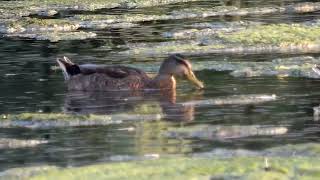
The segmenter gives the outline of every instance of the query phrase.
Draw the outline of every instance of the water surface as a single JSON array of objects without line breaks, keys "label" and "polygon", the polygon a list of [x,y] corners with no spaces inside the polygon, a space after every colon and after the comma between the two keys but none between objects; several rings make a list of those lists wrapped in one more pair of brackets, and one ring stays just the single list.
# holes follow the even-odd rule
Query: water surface
[{"label": "water surface", "polygon": [[[227,72],[217,72],[210,70],[202,70],[196,71],[196,75],[203,81],[206,86],[204,90],[198,91],[185,81],[179,81],[177,92],[176,104],[172,104],[169,98],[162,97],[157,93],[141,96],[140,94],[120,93],[71,93],[67,91],[61,72],[53,69],[56,57],[67,56],[78,63],[97,63],[109,65],[116,64],[138,66],[154,73],[158,65],[167,55],[146,56],[142,55],[131,57],[117,53],[125,49],[123,45],[131,43],[171,41],[161,35],[166,32],[180,30],[192,24],[200,22],[217,22],[250,21],[268,23],[284,23],[303,22],[319,18],[319,12],[301,14],[278,14],[265,16],[219,17],[200,19],[159,21],[143,23],[136,27],[125,29],[111,29],[97,30],[98,38],[89,40],[61,41],[55,43],[17,38],[0,38],[0,114],[12,114],[25,112],[86,114],[149,113],[164,113],[165,115],[161,120],[149,121],[135,121],[105,126],[49,128],[45,129],[1,128],[0,137],[23,139],[47,139],[49,143],[34,147],[14,149],[0,149],[0,170],[14,167],[45,164],[68,166],[75,166],[115,160],[114,155],[131,156],[139,156],[147,154],[174,155],[209,151],[218,148],[262,150],[266,148],[287,144],[293,144],[319,141],[320,129],[319,122],[314,120],[313,107],[318,106],[320,101],[320,79],[315,79],[284,77],[255,77],[245,78],[233,77]],[[287,132],[279,135],[249,134],[245,136],[237,135],[231,137],[207,138],[177,138],[165,136],[165,132],[177,128],[192,128],[200,125],[211,127],[253,126],[270,127],[276,128],[281,127],[287,128]],[[251,105],[214,105],[182,107],[179,103],[225,97],[246,94],[275,94],[279,97],[275,101]],[[301,56],[303,54],[254,54],[250,55],[206,54],[204,55],[193,55],[188,57],[192,62],[221,61],[239,62],[243,61],[262,62],[282,58]],[[221,5],[219,1],[204,1],[184,4],[184,3],[160,7],[129,10],[129,13],[162,13],[178,8],[199,6],[203,7]],[[270,5],[283,5],[305,1],[293,0],[280,1],[267,1],[228,1],[227,4],[243,7],[262,7]],[[68,12],[65,16],[71,16],[75,14],[120,14],[128,11],[123,9],[101,10],[93,12]],[[314,53],[308,55],[318,58],[320,54]],[[101,46],[108,47],[101,50]]]}]

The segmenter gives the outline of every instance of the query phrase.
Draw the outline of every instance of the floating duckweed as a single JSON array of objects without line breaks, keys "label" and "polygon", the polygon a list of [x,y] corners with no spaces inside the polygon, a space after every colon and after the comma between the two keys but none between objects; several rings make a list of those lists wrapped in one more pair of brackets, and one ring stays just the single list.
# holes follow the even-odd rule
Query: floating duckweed
[{"label": "floating duckweed", "polygon": [[38,145],[47,143],[49,142],[45,140],[29,139],[24,139],[26,140],[20,139],[4,138],[0,138],[0,149],[14,148],[18,148],[33,147],[38,146]]},{"label": "floating duckweed", "polygon": [[90,120],[90,116],[88,115],[84,116],[80,115],[74,115],[59,113],[23,113],[19,114],[15,114],[9,115],[8,114],[7,119],[14,120],[67,120],[65,121],[77,119],[86,120]]},{"label": "floating duckweed", "polygon": [[132,113],[124,114],[117,114],[99,115],[95,114],[81,115],[77,115],[58,113],[23,113],[19,114],[11,114],[7,115],[7,119],[0,120],[0,127],[14,127],[37,128],[44,128],[61,127],[84,126],[105,125],[122,123],[124,121],[147,121],[160,120],[164,116],[158,113],[154,114],[137,114]]},{"label": "floating duckweed", "polygon": [[[74,19],[83,20],[105,20],[111,23],[118,22],[140,22],[149,21],[166,20],[181,19],[196,18],[216,16],[221,16],[225,15],[232,16],[255,15],[259,15],[266,14],[290,12],[289,9],[295,12],[294,9],[297,5],[297,7],[302,5],[297,3],[295,6],[287,6],[283,8],[279,7],[274,7],[252,8],[240,8],[232,6],[218,6],[207,8],[189,8],[180,10],[176,10],[164,15],[157,15],[135,14],[109,15],[76,15]],[[320,9],[319,3],[309,4],[309,6],[314,8],[303,8],[308,12],[312,11],[310,10],[316,11]],[[303,10],[300,9],[298,12]]]},{"label": "floating duckweed", "polygon": [[147,103],[149,104],[144,104],[136,106],[135,107],[133,111],[134,113],[145,114],[161,114],[162,112],[162,110],[159,104],[160,103],[149,103],[151,104]]},{"label": "floating duckweed", "polygon": [[148,46],[142,47],[136,46],[128,47],[132,49],[126,52],[128,53],[135,54],[151,54],[180,53],[192,54],[213,53],[275,53],[273,52],[282,53],[288,53],[292,52],[299,53],[318,52],[320,48],[320,26],[309,26],[302,24],[295,24],[291,25],[287,24],[278,24],[276,25],[257,25],[233,32],[218,32],[213,36],[209,36],[201,31],[191,31],[196,40],[179,42],[163,43],[153,44],[152,47]]},{"label": "floating duckweed", "polygon": [[229,179],[276,179],[289,179],[293,178],[297,179],[306,178],[315,179],[320,178],[319,172],[320,168],[319,158],[310,157],[269,157],[270,167],[268,171],[264,171],[264,157],[256,156],[258,157],[207,158],[192,158],[186,157],[162,158],[155,160],[149,160],[129,162],[124,162],[108,164],[89,165],[81,167],[58,168],[53,166],[46,166],[22,168],[16,168],[5,171],[1,175],[3,179],[19,178],[39,180],[43,179],[116,179],[184,179],[214,179],[218,178]]},{"label": "floating duckweed", "polygon": [[242,43],[248,45],[266,44],[271,45],[277,45],[283,47],[287,47],[291,45],[307,45],[311,43],[318,43],[320,40],[320,26],[313,26],[309,27],[304,25],[298,24],[294,24],[290,25],[286,24],[278,24],[276,25],[263,25],[259,26],[251,27],[247,29],[232,33],[219,33],[219,37],[227,41],[235,43]]},{"label": "floating duckweed", "polygon": [[221,49],[225,47],[223,44],[219,44],[213,45],[202,46],[195,44],[179,44],[175,45],[170,45],[158,46],[151,48],[145,47],[147,48],[138,48],[128,51],[128,53],[137,54],[154,54],[173,53],[171,52],[180,53],[190,53],[195,52],[204,51],[204,52],[216,49]]},{"label": "floating duckweed", "polygon": [[[125,8],[148,7],[165,5],[169,4],[185,2],[199,1],[201,0],[151,0],[153,1],[147,0],[67,0],[69,1],[63,0],[46,0],[47,7],[48,6],[53,6],[57,4],[63,5],[76,10],[93,10],[107,8],[114,8],[118,7]],[[40,0],[39,0],[32,0],[28,3],[33,4],[39,4],[44,2]]]},{"label": "floating duckweed", "polygon": [[62,25],[66,25],[64,24],[70,25],[75,24],[69,21],[70,20],[62,19],[47,19],[31,18],[26,18],[21,20],[23,24],[27,25],[32,24],[43,26],[49,26]]},{"label": "floating duckweed", "polygon": [[11,31],[16,32],[23,32],[28,31],[26,32],[38,31],[36,32],[42,31],[46,31],[44,32],[51,31],[73,31],[79,28],[79,25],[68,20],[60,19],[46,19],[30,18],[26,17],[28,18],[23,18],[17,21],[12,21],[10,22],[6,25],[8,29],[14,29]]},{"label": "floating duckweed", "polygon": [[110,23],[114,23],[127,22],[127,23],[140,22],[149,21],[162,20],[175,19],[169,15],[154,15],[136,14],[123,14],[121,15],[77,15],[74,17],[75,19],[84,20],[103,20]]},{"label": "floating duckweed", "polygon": [[280,127],[270,127],[257,125],[243,126],[213,126],[197,125],[199,126],[191,127],[169,128],[167,132],[163,135],[169,138],[180,139],[195,139],[216,140],[236,138],[240,138],[252,136],[274,136],[286,134],[288,132],[288,128],[279,126]]},{"label": "floating duckweed", "polygon": [[56,32],[38,33],[21,33],[23,34],[16,33],[4,35],[8,37],[13,37],[15,36],[25,38],[27,38],[39,40],[48,40],[52,42],[56,42],[62,40],[79,40],[88,39],[96,37],[96,34],[91,32],[86,32],[81,31],[77,32]]}]

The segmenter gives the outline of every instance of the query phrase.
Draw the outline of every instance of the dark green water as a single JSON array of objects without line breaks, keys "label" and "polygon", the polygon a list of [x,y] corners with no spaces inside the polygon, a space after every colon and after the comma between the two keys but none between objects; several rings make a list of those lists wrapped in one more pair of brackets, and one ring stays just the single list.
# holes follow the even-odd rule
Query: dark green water
[{"label": "dark green water", "polygon": [[[258,17],[239,17],[235,18],[225,17],[211,18],[195,20],[164,21],[144,23],[137,27],[126,29],[109,29],[97,31],[98,38],[93,40],[73,41],[62,41],[55,43],[14,38],[0,38],[0,114],[10,114],[26,112],[61,112],[86,114],[90,113],[101,114],[123,113],[130,112],[137,106],[160,109],[168,116],[160,121],[137,121],[107,126],[54,128],[42,129],[0,128],[0,137],[23,139],[48,139],[49,143],[30,148],[10,149],[0,149],[0,169],[41,164],[50,164],[68,166],[90,164],[98,162],[112,161],[112,157],[116,155],[128,156],[138,156],[146,154],[189,154],[195,152],[204,152],[223,147],[233,149],[241,148],[259,150],[270,147],[292,143],[319,142],[320,130],[319,121],[315,121],[313,115],[313,107],[320,105],[320,79],[266,77],[240,78],[230,76],[228,72],[216,72],[208,70],[196,71],[197,77],[205,82],[206,88],[202,91],[196,91],[186,82],[179,82],[177,93],[177,102],[186,102],[194,100],[203,100],[234,95],[251,94],[275,94],[279,97],[275,101],[252,105],[195,106],[185,110],[175,106],[169,106],[157,93],[143,98],[124,93],[114,94],[103,93],[91,94],[71,94],[67,92],[61,72],[52,70],[56,57],[67,56],[79,63],[97,63],[110,65],[115,64],[145,65],[145,67],[154,67],[168,55],[160,55],[153,57],[140,56],[130,57],[116,53],[122,50],[122,44],[137,42],[150,42],[167,41],[160,34],[173,30],[183,29],[185,25],[201,22],[219,22],[243,20],[272,23],[287,22],[302,22],[320,17],[319,12],[305,14],[295,15],[274,15]],[[232,138],[208,138],[173,139],[161,135],[166,129],[177,127],[192,127],[198,125],[227,126],[252,126],[257,125],[268,127],[284,127],[288,129],[287,133],[279,135],[262,135],[236,136]],[[208,54],[188,56],[191,61],[203,62],[212,60],[219,61],[269,61],[273,59],[299,56],[302,54],[286,54],[230,55]],[[158,13],[165,12],[170,9],[183,7],[217,5],[218,2],[203,2],[186,3],[156,8],[137,9],[131,12]],[[295,2],[304,2],[287,0],[280,3],[272,1],[244,1],[238,5],[236,0],[229,3],[243,7],[264,6],[272,4],[280,5]],[[100,10],[95,13],[108,14],[122,13],[126,10],[116,9],[112,10]],[[106,50],[98,49],[105,45],[111,47]],[[320,54],[308,54],[314,57],[318,58]],[[133,131],[125,130],[134,127]],[[70,12],[71,15],[78,12]]]}]

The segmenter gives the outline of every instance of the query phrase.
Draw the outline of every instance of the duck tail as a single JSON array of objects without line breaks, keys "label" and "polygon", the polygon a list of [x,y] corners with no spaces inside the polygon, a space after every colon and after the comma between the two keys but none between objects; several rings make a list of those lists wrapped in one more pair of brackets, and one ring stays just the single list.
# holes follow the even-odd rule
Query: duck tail
[{"label": "duck tail", "polygon": [[313,71],[319,75],[320,75],[320,69],[319,65],[317,65],[315,64],[312,68]]},{"label": "duck tail", "polygon": [[56,60],[62,70],[64,77],[65,80],[69,80],[71,76],[76,75],[81,73],[80,68],[79,66],[75,64],[68,58],[64,56],[63,58],[57,58],[57,60]]}]

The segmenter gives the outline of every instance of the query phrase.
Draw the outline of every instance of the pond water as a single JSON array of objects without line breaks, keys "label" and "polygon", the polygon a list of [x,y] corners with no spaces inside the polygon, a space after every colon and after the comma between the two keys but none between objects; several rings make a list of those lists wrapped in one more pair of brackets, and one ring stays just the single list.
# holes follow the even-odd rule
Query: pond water
[{"label": "pond water", "polygon": [[[218,72],[210,69],[196,69],[196,74],[206,85],[205,90],[195,90],[187,81],[178,81],[176,104],[172,104],[169,99],[156,93],[143,96],[127,92],[111,93],[68,93],[61,71],[53,69],[56,57],[67,56],[78,63],[95,63],[110,65],[117,64],[135,66],[153,73],[167,54],[158,54],[149,56],[144,54],[131,56],[121,52],[125,49],[126,44],[173,41],[164,37],[162,33],[184,30],[190,25],[201,22],[220,23],[246,21],[271,24],[284,23],[302,23],[320,18],[319,11],[301,14],[279,14],[236,16],[231,17],[227,16],[177,20],[164,20],[139,23],[137,27],[94,30],[97,38],[86,40],[65,40],[53,42],[13,37],[4,37],[0,39],[0,114],[16,114],[28,112],[37,113],[104,114],[164,114],[161,119],[126,121],[122,123],[103,126],[61,127],[39,129],[21,128],[0,128],[0,138],[31,139],[46,139],[48,143],[33,147],[0,149],[0,170],[16,167],[44,164],[64,166],[76,166],[116,160],[126,160],[130,157],[142,156],[148,154],[177,155],[211,151],[216,148],[262,150],[266,148],[287,144],[296,144],[310,142],[319,142],[320,124],[313,116],[313,107],[320,105],[320,79],[315,79],[300,77],[278,77],[274,76],[240,77],[231,76],[229,71]],[[211,53],[187,55],[191,62],[201,64],[210,61],[233,62],[269,62],[278,58],[298,57],[304,55],[320,58],[320,53],[298,54],[227,54]],[[128,10],[119,8],[98,10],[93,12],[67,11],[54,18],[71,17],[76,14],[118,14],[129,13],[160,14],[180,8],[205,7],[221,5],[219,1],[202,1]],[[184,103],[220,98],[224,99],[236,95],[250,95],[252,94],[274,94],[278,97],[273,101],[254,104],[200,105],[180,106]],[[306,1],[295,0],[275,1],[231,1],[226,4],[243,8],[250,7],[265,7],[271,5],[284,5]],[[200,127],[214,130],[213,135],[204,135],[202,131],[188,135],[174,135],[166,132],[181,129],[191,130]],[[268,133],[262,130],[269,127]]]}]

